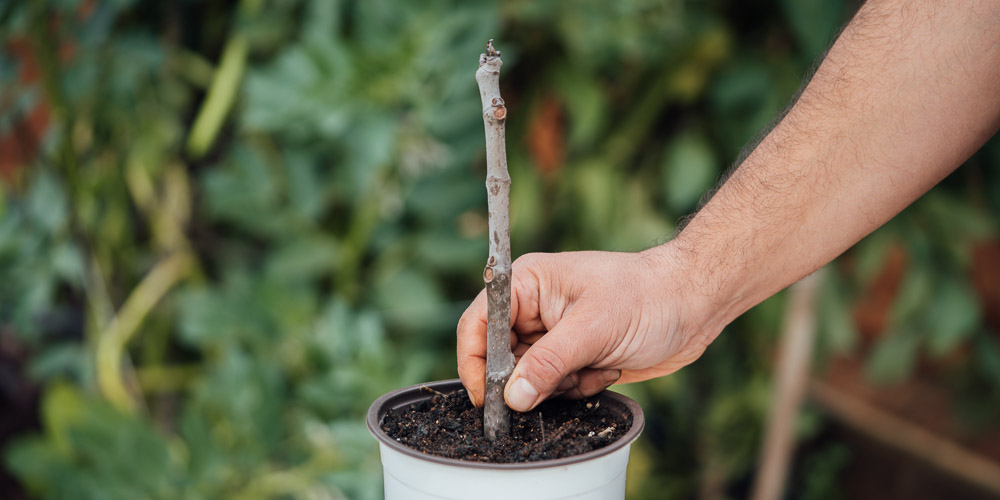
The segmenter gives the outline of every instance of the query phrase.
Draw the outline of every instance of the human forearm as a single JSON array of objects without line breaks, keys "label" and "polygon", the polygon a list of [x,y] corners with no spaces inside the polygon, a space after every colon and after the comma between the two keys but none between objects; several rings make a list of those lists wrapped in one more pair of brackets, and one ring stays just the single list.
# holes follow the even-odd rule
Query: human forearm
[{"label": "human forearm", "polygon": [[663,253],[685,268],[688,289],[698,295],[695,329],[716,332],[742,312],[833,259],[868,233],[880,226],[962,163],[996,131],[1000,120],[1000,2],[914,2],[873,0],[865,4],[840,37],[797,102],[674,241],[651,253]]},{"label": "human forearm", "polygon": [[[870,0],[846,29],[797,102],[675,240],[639,254],[580,252],[526,255],[514,262],[512,278],[513,351],[518,360],[504,395],[508,404],[517,411],[527,411],[552,394],[587,396],[614,382],[638,381],[669,374],[696,360],[723,326],[747,309],[831,260],[915,199],[969,157],[1000,126],[1000,2],[914,2]],[[485,365],[486,301],[482,293],[464,314],[457,328],[459,373],[474,403],[482,404]]]}]

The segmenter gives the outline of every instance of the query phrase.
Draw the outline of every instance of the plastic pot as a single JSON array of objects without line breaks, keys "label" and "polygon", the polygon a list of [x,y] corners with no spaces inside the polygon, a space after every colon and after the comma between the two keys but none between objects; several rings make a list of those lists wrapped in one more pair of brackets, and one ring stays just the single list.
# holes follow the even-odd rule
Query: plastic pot
[{"label": "plastic pot", "polygon": [[634,400],[608,390],[598,396],[601,405],[620,408],[631,413],[633,418],[632,426],[626,434],[606,447],[571,457],[526,463],[493,464],[464,461],[426,454],[397,442],[383,431],[380,424],[388,410],[402,407],[431,398],[433,394],[420,388],[425,387],[442,392],[449,392],[463,387],[458,379],[417,385],[390,392],[377,399],[370,407],[367,416],[367,427],[379,442],[384,478],[385,500],[418,499],[474,499],[531,500],[554,499],[623,499],[630,446],[644,428],[644,417],[640,407]]}]

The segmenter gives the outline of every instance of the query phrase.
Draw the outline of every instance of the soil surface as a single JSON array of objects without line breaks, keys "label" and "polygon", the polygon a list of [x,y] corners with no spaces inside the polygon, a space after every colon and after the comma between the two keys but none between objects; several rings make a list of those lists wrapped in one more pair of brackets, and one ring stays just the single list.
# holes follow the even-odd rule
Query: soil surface
[{"label": "soil surface", "polygon": [[483,435],[483,410],[472,405],[465,390],[461,389],[447,394],[437,392],[431,399],[390,411],[383,418],[381,428],[400,443],[428,454],[469,461],[499,463],[529,462],[573,456],[607,446],[625,434],[632,426],[632,416],[627,410],[599,404],[597,397],[578,400],[556,398],[545,402],[528,413],[512,412],[511,435],[491,442]]}]

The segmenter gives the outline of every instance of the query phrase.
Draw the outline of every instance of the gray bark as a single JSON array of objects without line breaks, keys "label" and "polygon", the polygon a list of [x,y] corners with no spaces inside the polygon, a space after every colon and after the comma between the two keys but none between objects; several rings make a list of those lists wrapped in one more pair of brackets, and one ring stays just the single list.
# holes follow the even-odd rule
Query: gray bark
[{"label": "gray bark", "polygon": [[491,39],[485,53],[481,55],[476,77],[481,96],[486,140],[487,174],[486,184],[488,199],[489,227],[489,255],[484,272],[488,303],[486,388],[484,410],[484,427],[486,436],[491,440],[510,433],[510,414],[503,397],[504,388],[514,368],[514,358],[510,350],[511,257],[510,253],[509,200],[510,179],[507,167],[505,144],[505,129],[506,109],[499,91],[499,71],[502,64],[499,51],[494,50]]}]

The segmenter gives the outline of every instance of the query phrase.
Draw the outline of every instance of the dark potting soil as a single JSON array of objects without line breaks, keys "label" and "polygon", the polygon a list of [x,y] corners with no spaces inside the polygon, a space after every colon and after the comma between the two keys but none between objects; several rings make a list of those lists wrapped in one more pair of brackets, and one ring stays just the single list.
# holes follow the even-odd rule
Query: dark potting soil
[{"label": "dark potting soil", "polygon": [[393,410],[389,410],[381,422],[381,427],[390,437],[407,446],[429,454],[470,461],[497,463],[530,462],[573,456],[607,446],[625,434],[631,427],[633,419],[629,411],[599,404],[596,397],[578,400],[556,398],[542,403],[532,411],[525,413],[512,412],[511,434],[492,443],[483,434],[483,410],[473,406],[463,388],[446,394],[438,392],[430,399]]}]

